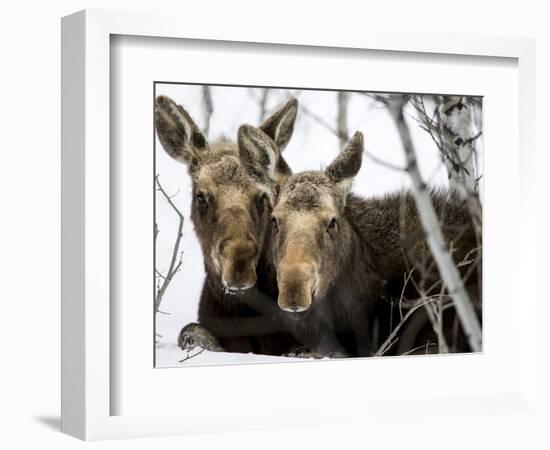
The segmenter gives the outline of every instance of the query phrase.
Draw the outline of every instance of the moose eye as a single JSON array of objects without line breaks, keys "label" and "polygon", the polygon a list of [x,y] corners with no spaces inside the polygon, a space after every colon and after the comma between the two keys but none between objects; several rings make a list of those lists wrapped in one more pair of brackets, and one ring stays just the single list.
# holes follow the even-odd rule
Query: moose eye
[{"label": "moose eye", "polygon": [[205,194],[202,192],[198,192],[196,195],[196,199],[198,206],[203,207],[207,207],[208,205]]},{"label": "moose eye", "polygon": [[337,222],[336,218],[332,218],[329,222],[327,226],[326,231],[330,234],[331,234],[337,231],[338,225],[337,227]]},{"label": "moose eye", "polygon": [[272,217],[271,220],[272,228],[275,233],[277,233],[279,230],[279,228],[277,220],[275,217]]}]

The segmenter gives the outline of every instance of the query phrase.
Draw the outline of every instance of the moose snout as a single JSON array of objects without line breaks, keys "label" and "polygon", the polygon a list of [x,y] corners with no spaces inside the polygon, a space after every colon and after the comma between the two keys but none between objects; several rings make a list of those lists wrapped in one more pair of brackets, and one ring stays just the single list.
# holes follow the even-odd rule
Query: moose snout
[{"label": "moose snout", "polygon": [[256,264],[258,252],[256,243],[252,238],[237,241],[233,240],[222,240],[220,243],[220,256],[222,272],[222,282],[225,288],[231,291],[241,291],[252,288],[256,283],[257,279],[256,274]]},{"label": "moose snout", "polygon": [[301,313],[309,309],[312,302],[315,274],[312,266],[308,264],[302,264],[285,267],[279,272],[278,281],[279,292],[278,303],[279,307],[284,311],[294,313]]},{"label": "moose snout", "polygon": [[219,240],[217,249],[220,256],[232,256],[232,254],[239,254],[244,256],[255,255],[257,252],[257,247],[255,239],[250,233],[246,233],[243,237],[238,235],[234,236],[229,235]]},{"label": "moose snout", "polygon": [[286,306],[282,308],[284,311],[296,313],[299,312],[303,312],[305,311],[309,308],[298,304],[294,302],[289,302]]}]

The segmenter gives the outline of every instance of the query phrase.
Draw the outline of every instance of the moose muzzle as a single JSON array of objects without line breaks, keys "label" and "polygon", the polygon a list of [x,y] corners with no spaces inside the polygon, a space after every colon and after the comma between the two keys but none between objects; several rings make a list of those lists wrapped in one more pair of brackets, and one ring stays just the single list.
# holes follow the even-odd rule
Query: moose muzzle
[{"label": "moose muzzle", "polygon": [[257,278],[256,273],[257,246],[252,239],[247,238],[236,240],[230,240],[223,244],[223,249],[220,253],[220,258],[222,274],[222,283],[229,291],[242,291],[253,287],[256,283]]},{"label": "moose muzzle", "polygon": [[288,312],[296,313],[303,312],[309,309],[312,302],[315,285],[315,273],[313,265],[305,263],[299,264],[281,265],[278,275],[278,283],[279,291],[278,304],[281,309]]}]

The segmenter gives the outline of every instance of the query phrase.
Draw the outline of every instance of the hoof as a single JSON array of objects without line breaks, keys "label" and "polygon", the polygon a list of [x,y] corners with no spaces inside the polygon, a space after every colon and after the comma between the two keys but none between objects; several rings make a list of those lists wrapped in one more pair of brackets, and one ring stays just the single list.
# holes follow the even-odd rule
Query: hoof
[{"label": "hoof", "polygon": [[196,323],[190,323],[183,327],[178,336],[178,346],[185,351],[190,351],[198,347],[210,351],[223,351],[217,340],[207,329]]}]

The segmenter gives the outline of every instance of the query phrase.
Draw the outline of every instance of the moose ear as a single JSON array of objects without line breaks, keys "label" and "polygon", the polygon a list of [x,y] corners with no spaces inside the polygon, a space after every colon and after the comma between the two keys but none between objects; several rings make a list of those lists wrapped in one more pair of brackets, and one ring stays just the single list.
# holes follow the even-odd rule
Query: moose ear
[{"label": "moose ear", "polygon": [[169,155],[178,161],[186,164],[191,168],[197,164],[199,159],[200,151],[208,147],[208,143],[206,138],[192,119],[185,109],[166,96],[160,96],[156,98],[155,111],[155,121],[157,133],[162,146]]},{"label": "moose ear", "polygon": [[298,102],[295,98],[291,98],[287,103],[280,108],[265,120],[258,128],[271,138],[275,143],[281,152],[282,152],[290,140],[291,139],[297,114],[298,106]]},{"label": "moose ear", "polygon": [[348,142],[338,156],[329,166],[325,171],[326,175],[339,186],[345,195],[349,192],[353,179],[357,174],[361,168],[363,149],[363,136],[361,132],[356,132]]},{"label": "moose ear", "polygon": [[278,165],[280,157],[280,153],[278,148],[271,138],[259,129],[249,125],[242,125],[238,131],[238,146],[241,159],[250,174],[254,176],[261,176],[262,173],[266,174],[273,179],[277,179],[278,169]]}]

